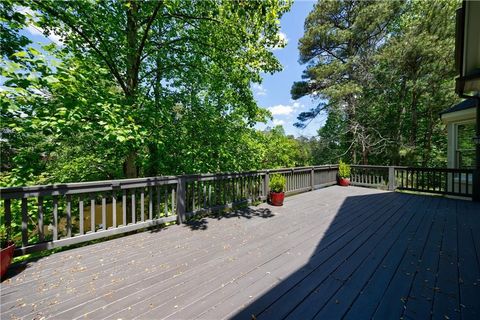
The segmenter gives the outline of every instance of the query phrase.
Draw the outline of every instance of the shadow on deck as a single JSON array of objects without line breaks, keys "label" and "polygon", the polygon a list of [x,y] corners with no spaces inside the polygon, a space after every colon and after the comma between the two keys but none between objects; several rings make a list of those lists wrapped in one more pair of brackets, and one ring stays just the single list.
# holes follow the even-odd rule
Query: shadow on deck
[{"label": "shadow on deck", "polygon": [[20,317],[37,318],[48,316],[59,318],[128,319],[132,318],[153,319],[227,318],[238,319],[338,319],[399,318],[478,319],[480,315],[480,217],[480,205],[467,201],[380,191],[371,189],[331,187],[287,198],[284,208],[276,208],[265,204],[229,214],[230,219],[202,218],[184,226],[173,226],[156,233],[142,233],[56,254],[33,263],[23,272],[2,283],[1,319]]}]

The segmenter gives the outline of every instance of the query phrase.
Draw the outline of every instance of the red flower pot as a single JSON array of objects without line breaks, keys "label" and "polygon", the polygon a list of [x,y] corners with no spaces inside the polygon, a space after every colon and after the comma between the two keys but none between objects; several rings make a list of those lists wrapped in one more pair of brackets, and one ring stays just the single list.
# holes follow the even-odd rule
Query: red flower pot
[{"label": "red flower pot", "polygon": [[270,204],[276,206],[282,206],[284,201],[285,196],[284,192],[277,193],[275,192],[270,192]]},{"label": "red flower pot", "polygon": [[9,266],[13,257],[15,246],[12,242],[9,242],[7,247],[2,249],[1,248],[0,255],[1,268],[0,273],[2,279],[6,273]]},{"label": "red flower pot", "polygon": [[348,178],[338,178],[338,184],[341,186],[349,186],[350,184],[350,179]]}]

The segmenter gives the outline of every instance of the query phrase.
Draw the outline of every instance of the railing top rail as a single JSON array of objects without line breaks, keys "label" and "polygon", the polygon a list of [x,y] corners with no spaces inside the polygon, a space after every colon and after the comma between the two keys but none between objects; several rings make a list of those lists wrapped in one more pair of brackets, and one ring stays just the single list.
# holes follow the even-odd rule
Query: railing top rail
[{"label": "railing top rail", "polygon": [[319,165],[315,166],[305,166],[301,167],[283,168],[270,169],[266,170],[261,170],[261,172],[277,173],[284,172],[290,172],[307,171],[313,169],[318,170],[322,170],[334,169],[338,168],[338,165]]},{"label": "railing top rail", "polygon": [[372,165],[351,165],[352,168],[363,168],[380,169],[387,169],[391,166]]},{"label": "railing top rail", "polygon": [[208,180],[219,178],[221,179],[232,178],[244,177],[255,176],[263,176],[267,173],[263,171],[249,171],[247,172],[240,172],[234,173],[236,172],[228,173],[218,173],[196,174],[191,174],[178,176],[178,178],[184,178],[188,181],[195,180],[203,181]]},{"label": "railing top rail", "polygon": [[177,182],[178,178],[174,176],[158,176],[156,177],[110,180],[85,182],[69,183],[61,183],[49,185],[43,185],[16,187],[0,188],[0,198],[2,199],[48,195],[72,194],[105,191],[117,189],[119,190],[152,185],[173,183]]},{"label": "railing top rail", "polygon": [[86,182],[62,183],[57,184],[0,188],[0,199],[22,198],[53,195],[60,195],[89,193],[114,190],[118,190],[136,188],[167,184],[177,183],[180,178],[185,178],[187,181],[196,180],[204,181],[218,178],[223,179],[253,176],[263,176],[268,173],[300,172],[313,169],[318,170],[336,169],[339,165],[322,165],[320,166],[314,166],[261,170],[242,172],[227,172],[217,173],[195,174],[172,176],[160,176],[141,178],[96,181]]},{"label": "railing top rail", "polygon": [[412,171],[427,171],[442,172],[461,173],[473,173],[475,169],[470,169],[464,168],[466,169],[454,168],[444,168],[414,167],[395,167],[395,169],[398,169]]}]

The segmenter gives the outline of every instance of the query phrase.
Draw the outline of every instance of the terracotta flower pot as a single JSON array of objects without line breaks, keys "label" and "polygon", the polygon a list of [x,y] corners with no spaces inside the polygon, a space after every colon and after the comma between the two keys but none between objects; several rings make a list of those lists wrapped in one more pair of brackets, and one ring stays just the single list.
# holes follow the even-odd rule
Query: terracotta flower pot
[{"label": "terracotta flower pot", "polygon": [[9,266],[13,257],[15,246],[13,242],[9,242],[7,247],[2,249],[1,248],[0,254],[1,270],[1,278],[3,278],[6,273]]},{"label": "terracotta flower pot", "polygon": [[276,206],[282,206],[284,201],[285,196],[284,192],[276,193],[278,192],[270,192],[270,204]]},{"label": "terracotta flower pot", "polygon": [[341,186],[349,186],[350,184],[350,179],[348,178],[338,178],[338,184]]}]

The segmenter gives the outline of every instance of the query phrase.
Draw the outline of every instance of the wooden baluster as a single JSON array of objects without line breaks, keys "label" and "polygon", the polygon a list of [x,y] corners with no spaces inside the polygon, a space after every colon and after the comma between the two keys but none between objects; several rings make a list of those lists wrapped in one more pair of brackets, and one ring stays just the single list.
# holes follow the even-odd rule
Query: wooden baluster
[{"label": "wooden baluster", "polygon": [[22,240],[22,246],[24,247],[28,246],[28,217],[27,198],[22,198],[21,202],[22,220],[21,226]]},{"label": "wooden baluster", "polygon": [[202,210],[201,209],[203,203],[202,194],[202,188],[203,182],[199,179],[197,183],[197,190],[196,190],[198,195],[197,200],[197,204],[198,210]]},{"label": "wooden baluster", "polygon": [[470,194],[469,189],[469,173],[467,172],[465,173],[466,179],[466,184],[465,182],[466,187],[465,194],[468,195]]},{"label": "wooden baluster", "polygon": [[164,213],[165,217],[169,216],[168,211],[168,189],[167,191],[168,185],[165,185],[164,188]]},{"label": "wooden baluster", "polygon": [[144,222],[145,218],[145,195],[144,188],[141,189],[140,200],[140,221],[143,222]]},{"label": "wooden baluster", "polygon": [[84,202],[82,198],[82,195],[80,195],[79,200],[79,234],[82,235],[84,234]]},{"label": "wooden baluster", "polygon": [[53,199],[53,222],[52,220],[53,241],[59,240],[58,239],[58,200],[57,196],[54,196]]},{"label": "wooden baluster", "polygon": [[71,237],[72,235],[72,228],[71,209],[71,197],[72,196],[68,195],[66,197],[66,210],[67,228],[67,237]]},{"label": "wooden baluster", "polygon": [[212,185],[211,180],[208,184],[208,205],[211,209],[212,205]]},{"label": "wooden baluster", "polygon": [[149,220],[153,220],[153,190],[152,192],[153,185],[152,187],[148,187],[149,193]]},{"label": "wooden baluster", "polygon": [[117,227],[117,195],[115,189],[112,193],[112,227],[115,228]]},{"label": "wooden baluster", "polygon": [[443,172],[445,177],[444,192],[448,192],[448,179],[449,175],[447,171],[445,171]]},{"label": "wooden baluster", "polygon": [[175,197],[175,188],[172,187],[171,194],[171,206],[172,214],[175,214],[175,202],[176,204]]},{"label": "wooden baluster", "polygon": [[136,193],[135,189],[132,189],[131,192],[131,223],[134,224],[136,223]]},{"label": "wooden baluster", "polygon": [[122,199],[122,212],[123,226],[126,226],[127,224],[127,190],[123,190]]},{"label": "wooden baluster", "polygon": [[452,172],[451,186],[452,186],[451,192],[454,193],[455,191],[455,172]]},{"label": "wooden baluster", "polygon": [[91,216],[90,230],[91,232],[95,232],[95,216],[96,212],[95,203],[95,196],[93,195],[91,195],[91,212],[90,216]]},{"label": "wooden baluster", "polygon": [[160,218],[161,214],[161,205],[160,188],[162,187],[158,186],[156,188],[157,204],[157,217]]},{"label": "wooden baluster", "polygon": [[103,230],[107,230],[106,219],[106,199],[104,195],[102,195],[102,228]]},{"label": "wooden baluster", "polygon": [[204,181],[203,184],[203,208],[206,209],[207,207],[207,187],[206,183],[208,182]]},{"label": "wooden baluster", "polygon": [[38,197],[38,227],[39,241],[42,242],[45,240],[44,231],[44,214],[43,197]]}]

